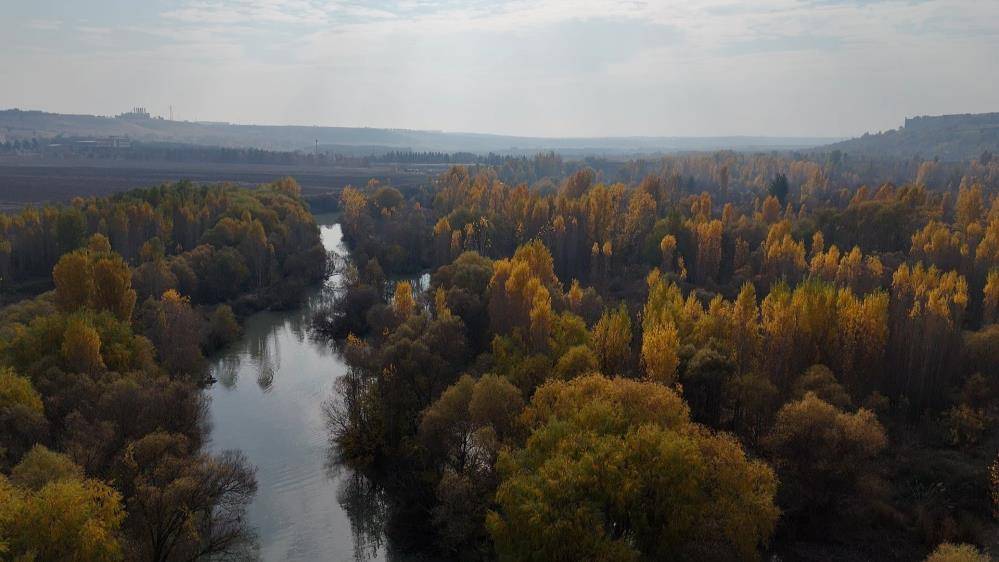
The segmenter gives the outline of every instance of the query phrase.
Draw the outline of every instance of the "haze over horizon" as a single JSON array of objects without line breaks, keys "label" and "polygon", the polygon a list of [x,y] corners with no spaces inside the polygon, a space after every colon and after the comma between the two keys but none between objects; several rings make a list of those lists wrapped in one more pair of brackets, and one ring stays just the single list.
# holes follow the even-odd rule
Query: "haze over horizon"
[{"label": "haze over horizon", "polygon": [[56,1],[8,6],[0,27],[8,46],[0,55],[0,106],[68,113],[114,115],[137,105],[166,117],[172,104],[175,119],[255,124],[357,126],[547,137],[663,136],[779,136],[844,137],[898,127],[906,116],[996,111],[999,81],[967,78],[999,75],[999,37],[999,3],[964,0],[915,1],[779,0],[750,7],[726,0],[621,4],[597,0],[567,3],[556,0],[463,3],[443,1],[403,0],[357,3],[330,0],[129,2],[103,1],[61,7]]}]

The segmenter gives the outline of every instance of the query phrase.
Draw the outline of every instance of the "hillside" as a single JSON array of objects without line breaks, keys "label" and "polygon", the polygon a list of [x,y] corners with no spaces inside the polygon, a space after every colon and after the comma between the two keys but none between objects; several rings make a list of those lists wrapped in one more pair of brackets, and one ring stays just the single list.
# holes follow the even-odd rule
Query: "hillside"
[{"label": "hillside", "polygon": [[999,151],[999,113],[985,113],[932,116],[920,116],[906,119],[902,128],[875,134],[869,134],[830,145],[822,149],[839,150],[851,154],[876,157],[910,158],[916,156],[927,158],[937,157],[946,161],[965,161],[977,158],[985,151],[994,153]]},{"label": "hillside", "polygon": [[784,137],[637,137],[559,138],[528,137],[434,131],[344,127],[246,125],[212,122],[174,121],[140,116],[106,117],[87,115],[71,115],[12,109],[0,111],[0,139],[51,138],[61,135],[75,137],[127,136],[133,140],[152,142],[170,142],[233,147],[247,147],[278,150],[312,150],[317,142],[322,149],[355,154],[365,153],[376,154],[397,150],[520,154],[552,149],[568,155],[600,155],[677,152],[725,149],[748,151],[810,148],[831,142],[832,138]]}]

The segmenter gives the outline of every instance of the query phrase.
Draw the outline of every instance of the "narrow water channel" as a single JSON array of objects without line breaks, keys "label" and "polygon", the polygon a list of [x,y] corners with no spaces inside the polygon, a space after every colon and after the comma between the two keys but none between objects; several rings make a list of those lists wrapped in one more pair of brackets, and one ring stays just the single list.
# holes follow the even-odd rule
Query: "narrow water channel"
[{"label": "narrow water channel", "polygon": [[[346,369],[341,357],[328,344],[310,339],[309,324],[314,311],[329,297],[329,292],[316,287],[298,310],[283,312],[261,312],[247,319],[242,339],[212,361],[211,370],[217,382],[210,387],[211,450],[239,449],[257,469],[258,493],[247,514],[257,533],[261,561],[380,561],[386,558],[382,532],[371,512],[379,512],[377,506],[357,504],[372,501],[356,491],[364,485],[349,469],[330,466],[329,436],[321,404],[332,396],[334,382]],[[345,254],[339,225],[317,216],[325,249]]]}]

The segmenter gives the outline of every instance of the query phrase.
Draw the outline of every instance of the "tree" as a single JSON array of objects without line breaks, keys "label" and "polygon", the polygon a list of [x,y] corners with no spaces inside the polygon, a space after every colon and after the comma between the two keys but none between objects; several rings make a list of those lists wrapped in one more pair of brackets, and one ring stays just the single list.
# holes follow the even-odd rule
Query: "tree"
[{"label": "tree", "polygon": [[141,326],[143,334],[153,342],[162,365],[171,373],[195,374],[203,358],[200,346],[201,341],[202,323],[201,316],[191,307],[189,297],[183,297],[173,290],[168,290],[157,300],[149,299],[142,306],[137,324]]},{"label": "tree", "polygon": [[42,398],[27,378],[19,376],[11,369],[0,367],[0,467],[7,468],[38,441],[46,437],[48,425],[44,413]]},{"label": "tree", "polygon": [[884,430],[872,412],[863,408],[852,414],[844,412],[809,391],[803,399],[784,405],[778,413],[774,427],[764,442],[781,480],[780,502],[789,517],[809,530],[820,531],[825,528],[822,523],[829,514],[844,515],[857,504],[875,498],[877,472],[876,459],[887,443]]},{"label": "tree", "polygon": [[490,325],[495,334],[512,335],[536,351],[547,350],[553,319],[552,301],[557,298],[561,299],[560,284],[554,272],[552,257],[540,239],[518,247],[511,260],[499,260],[493,263],[493,273],[488,290],[488,305]]},{"label": "tree", "polygon": [[135,546],[141,559],[161,562],[207,558],[215,555],[234,554],[247,545],[251,535],[245,521],[245,508],[257,490],[254,471],[241,453],[230,451],[214,456],[194,453],[187,438],[181,435],[162,432],[152,432],[128,445],[123,452],[116,469],[127,498],[128,519],[127,525],[138,542]]},{"label": "tree", "polygon": [[973,546],[968,544],[963,544],[941,543],[925,560],[925,562],[989,562],[990,557]]},{"label": "tree", "polygon": [[66,455],[54,452],[41,445],[35,445],[12,470],[10,476],[11,483],[21,488],[37,491],[42,489],[47,483],[65,479],[76,480],[83,480],[83,470]]},{"label": "tree", "polygon": [[679,363],[678,351],[679,347],[679,339],[676,327],[672,322],[668,322],[663,325],[657,324],[643,332],[641,352],[641,360],[648,378],[653,381],[669,386],[676,382],[676,370]]},{"label": "tree", "polygon": [[985,203],[983,195],[982,186],[977,183],[969,188],[965,186],[960,187],[955,208],[955,217],[957,225],[962,228],[966,228],[971,224],[979,221],[982,217],[985,211]]},{"label": "tree", "polygon": [[808,368],[794,383],[792,389],[792,396],[796,399],[803,399],[807,393],[813,393],[820,399],[841,409],[849,407],[851,403],[850,396],[836,378],[833,372],[826,365],[817,364]]},{"label": "tree", "polygon": [[631,350],[630,345],[632,337],[630,316],[625,305],[621,304],[616,310],[606,310],[593,329],[590,341],[590,345],[598,359],[601,371],[619,374],[627,371],[631,360]]},{"label": "tree", "polygon": [[415,302],[412,289],[410,283],[406,281],[400,281],[396,283],[392,304],[393,308],[396,315],[400,320],[404,320],[414,313],[415,307]]},{"label": "tree", "polygon": [[118,492],[95,480],[62,478],[51,481],[36,491],[17,489],[0,474],[0,543],[11,557],[24,560],[113,561],[122,560],[122,550],[118,534],[124,516]]},{"label": "tree", "polygon": [[568,380],[586,374],[599,370],[599,361],[595,353],[586,345],[579,345],[569,348],[566,352],[561,355],[556,363],[554,372],[555,376],[564,380]]},{"label": "tree", "polygon": [[93,308],[97,310],[109,310],[118,319],[126,322],[130,320],[136,300],[136,293],[131,287],[131,273],[127,265],[121,257],[115,254],[100,256],[95,261],[93,267],[93,282],[94,286],[93,301]]},{"label": "tree", "polygon": [[88,305],[91,301],[94,290],[91,261],[85,252],[77,251],[62,256],[53,269],[52,275],[55,286],[56,301],[61,309],[66,312],[71,312]]},{"label": "tree", "polygon": [[680,379],[685,397],[691,409],[693,419],[716,428],[720,423],[723,400],[723,391],[727,382],[736,373],[736,367],[730,357],[708,346],[697,350],[686,363],[686,367]]},{"label": "tree", "polygon": [[782,173],[778,173],[768,186],[768,194],[776,198],[782,207],[787,203],[787,198],[789,190],[789,183],[786,175]]},{"label": "tree", "polygon": [[999,324],[999,268],[989,271],[983,291],[983,314],[982,325],[995,324]]},{"label": "tree", "polygon": [[92,374],[104,369],[105,365],[101,352],[101,337],[97,330],[81,316],[74,316],[67,322],[60,351],[67,368],[74,371]]},{"label": "tree", "polygon": [[[53,269],[53,280],[56,287],[56,299],[61,309],[66,312],[72,312],[84,307],[112,312],[119,320],[129,321],[136,299],[136,293],[131,286],[132,274],[124,260],[118,254],[92,251],[88,247],[62,256]],[[93,246],[100,246],[97,240]]]},{"label": "tree", "polygon": [[524,448],[501,454],[498,466],[503,480],[496,494],[497,509],[486,520],[501,560],[587,560],[696,559],[704,560],[751,559],[757,557],[757,547],[771,535],[778,513],[773,501],[776,484],[772,471],[762,462],[749,460],[733,437],[712,433],[690,422],[686,408],[677,393],[658,384],[607,378],[595,374],[568,381],[552,381],[539,388],[522,418],[533,430]]},{"label": "tree", "polygon": [[721,262],[722,250],[722,234],[723,226],[720,220],[700,223],[696,225],[695,229],[697,241],[697,253],[695,265],[696,278],[698,282],[702,284],[711,280],[716,280]]},{"label": "tree", "polygon": [[0,367],[0,408],[8,408],[16,406],[22,406],[34,412],[42,413],[43,407],[41,396],[33,387],[29,379],[19,376],[12,369]]}]

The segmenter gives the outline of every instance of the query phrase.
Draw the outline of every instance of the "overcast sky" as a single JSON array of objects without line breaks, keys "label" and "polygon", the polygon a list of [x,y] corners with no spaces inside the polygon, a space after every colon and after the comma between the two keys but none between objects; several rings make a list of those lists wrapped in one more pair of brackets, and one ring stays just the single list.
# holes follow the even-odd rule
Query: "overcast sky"
[{"label": "overcast sky", "polygon": [[74,113],[115,114],[137,105],[165,117],[171,104],[176,118],[251,123],[391,127],[546,136],[662,135],[745,135],[850,136],[899,126],[906,115],[999,111],[999,0],[884,1],[788,0],[753,2],[734,0],[615,2],[600,0],[463,1],[453,0],[381,0],[369,3],[328,0],[176,0],[0,1],[0,106]]}]

